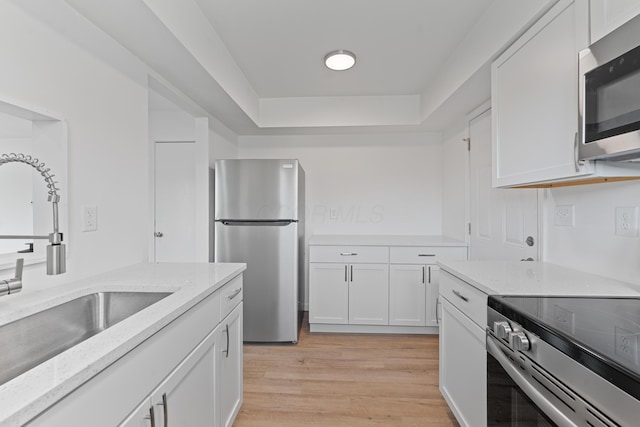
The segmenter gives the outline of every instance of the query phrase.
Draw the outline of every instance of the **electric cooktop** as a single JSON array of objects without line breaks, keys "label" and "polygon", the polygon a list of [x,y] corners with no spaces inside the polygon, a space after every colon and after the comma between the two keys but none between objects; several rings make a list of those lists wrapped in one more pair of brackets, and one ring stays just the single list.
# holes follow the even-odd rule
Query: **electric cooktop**
[{"label": "electric cooktop", "polygon": [[640,400],[640,298],[626,297],[538,297],[490,296],[487,305],[502,314],[572,358],[633,396]]}]

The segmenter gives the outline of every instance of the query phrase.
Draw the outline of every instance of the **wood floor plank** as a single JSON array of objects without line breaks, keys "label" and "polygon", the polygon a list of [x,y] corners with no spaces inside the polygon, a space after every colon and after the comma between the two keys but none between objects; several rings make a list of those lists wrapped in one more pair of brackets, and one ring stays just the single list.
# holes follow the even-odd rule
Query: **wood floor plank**
[{"label": "wood floor plank", "polygon": [[244,344],[244,403],[233,427],[307,426],[312,427],[368,427],[372,426],[399,427],[454,427],[458,425],[438,389],[438,337],[421,335],[322,334],[310,334],[307,320],[305,315],[298,345],[284,345]]}]

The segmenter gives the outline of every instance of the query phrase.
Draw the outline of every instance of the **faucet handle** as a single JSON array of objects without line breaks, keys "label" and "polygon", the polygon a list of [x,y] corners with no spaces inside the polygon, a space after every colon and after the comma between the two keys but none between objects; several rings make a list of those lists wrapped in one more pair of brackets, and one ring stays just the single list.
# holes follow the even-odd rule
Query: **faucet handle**
[{"label": "faucet handle", "polygon": [[24,264],[24,260],[23,258],[19,258],[16,260],[15,275],[14,279],[18,280],[22,280],[23,268]]},{"label": "faucet handle", "polygon": [[16,261],[15,277],[7,280],[0,280],[0,296],[8,295],[14,293],[20,292],[22,288],[22,275],[24,262],[24,258],[18,258]]}]

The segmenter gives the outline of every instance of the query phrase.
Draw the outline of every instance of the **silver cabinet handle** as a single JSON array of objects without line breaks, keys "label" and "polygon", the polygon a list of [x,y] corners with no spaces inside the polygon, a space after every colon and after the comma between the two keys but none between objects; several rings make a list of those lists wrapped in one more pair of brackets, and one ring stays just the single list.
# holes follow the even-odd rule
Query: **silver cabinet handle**
[{"label": "silver cabinet handle", "polygon": [[345,265],[345,282],[348,282],[348,267],[349,266]]},{"label": "silver cabinet handle", "polygon": [[225,353],[225,358],[228,358],[229,356],[230,344],[229,329],[229,325],[227,323],[224,331],[226,334],[226,350],[221,351],[224,353]]},{"label": "silver cabinet handle", "polygon": [[423,284],[427,283],[425,281],[425,266],[422,266],[422,282]]},{"label": "silver cabinet handle", "polygon": [[459,291],[455,290],[453,290],[453,294],[455,295],[464,301],[467,302],[469,301],[469,299],[461,294]]},{"label": "silver cabinet handle", "polygon": [[155,416],[154,407],[152,406],[150,406],[149,411],[149,415],[144,418],[150,420],[150,426],[152,427],[156,427],[155,420]]},{"label": "silver cabinet handle", "polygon": [[350,281],[353,282],[353,265],[351,265],[350,268]]},{"label": "silver cabinet handle", "polygon": [[577,426],[552,403],[521,373],[519,369],[513,366],[506,355],[500,349],[491,337],[487,336],[486,344],[488,353],[492,355],[503,368],[509,376],[530,399],[555,423],[562,426]]},{"label": "silver cabinet handle", "polygon": [[433,254],[425,254],[421,253],[417,255],[420,257],[434,257],[437,255]]},{"label": "silver cabinet handle", "polygon": [[355,256],[359,255],[357,253],[343,252],[339,254],[342,256]]},{"label": "silver cabinet handle", "polygon": [[237,295],[239,295],[242,290],[242,288],[239,288],[235,290],[233,294],[229,295],[227,298],[230,300],[234,299]]},{"label": "silver cabinet handle", "polygon": [[156,232],[155,231],[154,236],[159,238],[162,237],[163,237],[163,233],[161,232]]},{"label": "silver cabinet handle", "polygon": [[440,319],[439,314],[439,295],[436,299],[436,322],[439,326],[440,323],[439,322]]},{"label": "silver cabinet handle", "polygon": [[167,395],[165,391],[162,396],[162,402],[164,414],[164,427],[169,427],[169,421],[168,406]]},{"label": "silver cabinet handle", "polygon": [[428,271],[428,283],[431,283],[432,282],[431,275],[431,266],[429,266]]},{"label": "silver cabinet handle", "polygon": [[574,158],[575,172],[580,172],[580,168],[583,164],[584,166],[584,161],[579,159],[579,141],[578,132],[576,132],[574,136]]}]

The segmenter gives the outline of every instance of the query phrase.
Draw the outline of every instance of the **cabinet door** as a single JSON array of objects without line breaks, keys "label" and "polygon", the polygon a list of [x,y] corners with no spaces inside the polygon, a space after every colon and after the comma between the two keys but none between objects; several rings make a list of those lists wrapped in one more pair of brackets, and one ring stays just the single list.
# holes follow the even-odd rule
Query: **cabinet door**
[{"label": "cabinet door", "polygon": [[122,423],[118,424],[118,427],[148,427],[153,425],[157,425],[155,418],[155,414],[153,406],[150,399],[147,399],[137,407]]},{"label": "cabinet door", "polygon": [[477,325],[445,299],[441,297],[442,317],[439,336],[440,342],[440,390],[455,416],[462,427],[486,427],[486,355],[484,330]]},{"label": "cabinet door", "polygon": [[389,325],[389,268],[388,264],[350,264],[349,269],[348,312],[349,324],[370,325]]},{"label": "cabinet door", "polygon": [[309,263],[309,319],[310,323],[342,324],[348,324],[349,295],[348,276],[348,265],[344,264],[322,263]]},{"label": "cabinet door", "polygon": [[220,352],[218,339],[220,326],[210,333],[186,359],[182,361],[179,365],[151,395],[151,400],[155,410],[155,426],[217,426],[217,420],[218,410],[216,384],[216,369]]},{"label": "cabinet door", "polygon": [[403,326],[426,326],[426,290],[428,278],[428,270],[429,266],[423,265],[401,264],[393,264],[390,266],[389,293],[389,324]]},{"label": "cabinet door", "polygon": [[220,338],[219,373],[218,377],[220,381],[219,396],[220,394],[220,427],[231,427],[240,409],[243,399],[243,326],[242,322],[243,316],[243,304],[241,303],[223,321],[220,326]]},{"label": "cabinet door", "polygon": [[640,14],[640,3],[636,0],[590,0],[591,43],[593,43],[631,19]]},{"label": "cabinet door", "polygon": [[438,306],[439,290],[439,284],[440,268],[437,266],[431,265],[427,267],[426,309],[426,326],[438,326],[439,322],[437,304]]},{"label": "cabinet door", "polygon": [[586,168],[576,170],[575,136],[578,128],[578,53],[587,37],[588,30],[586,23],[576,22],[576,7],[572,1],[561,0],[501,56],[492,64],[493,187],[513,186],[583,175],[588,173]]}]

